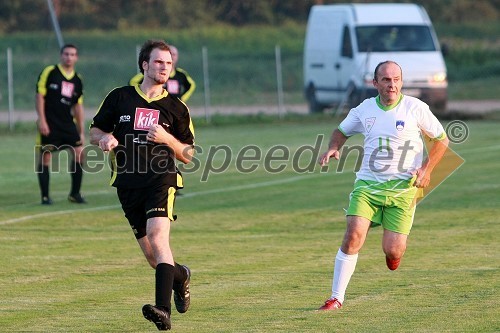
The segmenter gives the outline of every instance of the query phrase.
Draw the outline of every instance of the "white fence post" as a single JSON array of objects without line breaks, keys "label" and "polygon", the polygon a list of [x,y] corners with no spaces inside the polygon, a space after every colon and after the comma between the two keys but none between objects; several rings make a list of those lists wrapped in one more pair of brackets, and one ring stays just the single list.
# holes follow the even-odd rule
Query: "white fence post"
[{"label": "white fence post", "polygon": [[[141,50],[141,45],[136,45],[136,64],[138,64],[140,52]],[[138,66],[137,69],[137,73],[140,73],[140,70]]]},{"label": "white fence post", "polygon": [[210,92],[209,83],[208,62],[208,54],[207,47],[203,46],[202,51],[203,72],[204,78],[204,87],[205,109],[205,114],[206,122],[210,124],[210,112],[211,114],[210,107]]},{"label": "white fence post", "polygon": [[14,127],[14,95],[13,80],[12,57],[12,50],[9,46],[9,48],[7,48],[7,63],[8,85],[8,100],[9,108],[8,113],[9,129],[12,131]]},{"label": "white fence post", "polygon": [[276,70],[277,84],[278,106],[278,114],[280,119],[283,118],[284,104],[283,92],[282,77],[281,55],[280,45],[276,45],[275,48]]},{"label": "white fence post", "polygon": [[50,14],[51,19],[56,36],[58,40],[59,46],[61,49],[64,45],[64,41],[63,38],[55,11],[54,6],[52,0],[47,0],[47,2]]}]

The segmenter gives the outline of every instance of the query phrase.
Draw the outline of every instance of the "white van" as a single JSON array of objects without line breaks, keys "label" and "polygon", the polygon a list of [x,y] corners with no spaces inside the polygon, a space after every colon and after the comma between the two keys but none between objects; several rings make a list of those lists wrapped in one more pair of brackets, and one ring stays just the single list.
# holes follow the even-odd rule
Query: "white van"
[{"label": "white van", "polygon": [[378,95],[372,83],[374,69],[378,63],[388,60],[396,61],[403,68],[403,94],[418,97],[429,105],[435,114],[445,113],[447,101],[447,78],[446,67],[432,23],[424,8],[415,4],[386,4],[314,5],[311,9],[308,20],[304,50],[304,92],[309,105],[310,112],[322,112],[324,108],[346,104],[352,108],[366,98]]}]

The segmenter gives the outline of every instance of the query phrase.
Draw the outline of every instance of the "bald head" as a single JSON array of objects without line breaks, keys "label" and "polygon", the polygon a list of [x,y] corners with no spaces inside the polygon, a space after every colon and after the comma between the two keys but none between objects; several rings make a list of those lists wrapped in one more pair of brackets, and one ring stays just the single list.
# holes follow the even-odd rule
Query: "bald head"
[{"label": "bald head", "polygon": [[175,46],[171,45],[169,45],[170,51],[172,58],[174,68],[175,67],[178,60],[178,50]]},{"label": "bald head", "polygon": [[374,74],[373,85],[377,90],[379,94],[380,98],[380,102],[385,106],[389,106],[395,104],[399,100],[403,83],[402,78],[402,72],[401,68],[398,64],[393,61],[387,61],[379,64],[376,68]]},{"label": "bald head", "polygon": [[374,71],[374,80],[378,82],[379,78],[379,75],[382,68],[390,64],[395,65],[399,68],[400,72],[400,76],[402,79],[402,70],[400,66],[400,65],[393,61],[387,60],[389,61],[380,62],[376,67]]}]

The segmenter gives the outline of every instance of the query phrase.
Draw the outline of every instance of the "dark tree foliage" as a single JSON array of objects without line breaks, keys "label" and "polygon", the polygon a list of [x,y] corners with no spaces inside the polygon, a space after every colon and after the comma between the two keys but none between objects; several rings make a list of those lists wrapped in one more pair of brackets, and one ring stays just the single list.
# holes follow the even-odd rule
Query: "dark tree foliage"
[{"label": "dark tree foliage", "polygon": [[[176,0],[143,0],[139,1],[119,0],[52,0],[57,13],[61,27],[66,30],[95,29],[106,30],[144,28],[183,28],[205,26],[216,23],[238,26],[251,25],[278,25],[290,21],[305,22],[311,6],[315,4],[345,3],[350,1],[340,0]],[[398,0],[391,1],[383,0],[356,0],[351,2],[413,2],[421,4],[425,7],[434,22],[443,23],[458,23],[474,21],[496,21],[499,17],[500,0],[416,0],[412,1]],[[43,0],[10,0],[0,2],[0,33],[20,31],[52,30],[47,1]]]}]

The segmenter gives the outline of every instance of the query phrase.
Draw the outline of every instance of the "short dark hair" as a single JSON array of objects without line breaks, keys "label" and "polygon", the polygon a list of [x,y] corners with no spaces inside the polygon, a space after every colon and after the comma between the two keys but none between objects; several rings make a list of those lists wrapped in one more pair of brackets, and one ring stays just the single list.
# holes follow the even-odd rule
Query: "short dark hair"
[{"label": "short dark hair", "polygon": [[376,66],[376,67],[374,71],[374,80],[378,82],[377,76],[378,74],[379,68],[383,65],[391,63],[396,65],[400,68],[401,72],[401,76],[402,75],[402,71],[401,66],[397,63],[394,61],[389,60],[381,62]]},{"label": "short dark hair", "polygon": [[141,48],[138,59],[138,66],[141,73],[144,73],[144,69],[142,68],[142,64],[144,61],[149,62],[152,50],[157,48],[164,51],[170,51],[170,49],[168,45],[165,41],[161,40],[147,40],[143,45]]},{"label": "short dark hair", "polygon": [[73,48],[77,50],[77,54],[78,52],[78,48],[73,44],[66,44],[62,46],[60,50],[60,54],[62,54],[66,48]]}]

